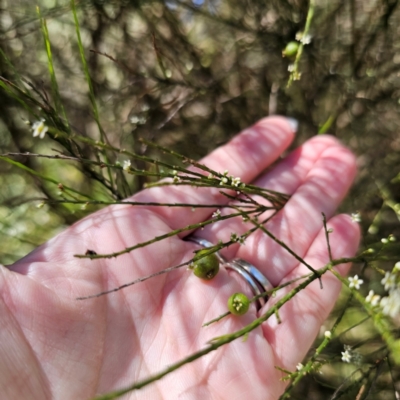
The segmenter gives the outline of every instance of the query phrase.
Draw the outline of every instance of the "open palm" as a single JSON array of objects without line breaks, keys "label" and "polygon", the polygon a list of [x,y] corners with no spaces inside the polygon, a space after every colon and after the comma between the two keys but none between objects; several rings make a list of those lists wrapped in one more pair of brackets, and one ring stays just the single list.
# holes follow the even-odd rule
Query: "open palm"
[{"label": "open palm", "polygon": [[[211,281],[203,282],[183,268],[101,297],[80,301],[76,297],[94,294],[189,260],[198,246],[179,237],[169,238],[112,259],[79,259],[73,256],[91,250],[99,254],[113,253],[184,226],[206,220],[214,210],[207,208],[179,208],[115,205],[106,208],[78,222],[12,266],[0,269],[0,384],[4,399],[87,399],[126,386],[155,373],[205,346],[209,339],[240,329],[256,317],[255,307],[242,317],[231,316],[206,328],[201,325],[225,312],[227,299],[234,292],[248,290],[238,278],[224,269]],[[350,186],[355,174],[354,156],[333,138],[325,136],[311,139],[267,172],[262,172],[280,156],[292,140],[294,133],[286,118],[272,117],[260,121],[205,158],[202,162],[216,171],[227,170],[244,181],[292,195],[286,206],[266,225],[269,230],[317,269],[329,261],[321,218],[322,211],[330,218],[332,252],[335,258],[354,255],[359,241],[359,228],[345,215],[331,217]],[[341,285],[331,274],[322,278],[323,290],[316,281],[280,309],[281,325],[273,317],[251,333],[246,341],[236,340],[146,387],[128,394],[125,398],[178,399],[277,399],[284,389],[277,366],[291,370],[302,360],[337,298]],[[274,286],[309,272],[306,267],[264,234],[256,232],[247,239],[245,245],[231,246],[225,254],[227,258],[241,257],[258,267]],[[170,187],[147,189],[134,196],[134,201],[203,204],[227,203],[227,198],[214,188]],[[240,234],[249,228],[241,220],[233,219],[215,223],[196,234],[214,243],[221,239],[227,241],[233,232]],[[340,266],[339,271],[345,274],[347,266]]]}]

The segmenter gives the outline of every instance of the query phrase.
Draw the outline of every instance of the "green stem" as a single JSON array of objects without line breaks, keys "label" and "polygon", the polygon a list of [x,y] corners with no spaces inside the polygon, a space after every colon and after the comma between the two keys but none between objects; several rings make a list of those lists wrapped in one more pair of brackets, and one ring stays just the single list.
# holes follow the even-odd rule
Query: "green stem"
[{"label": "green stem", "polygon": [[193,354],[170,366],[157,374],[135,383],[123,389],[112,392],[97,397],[93,400],[111,400],[130,392],[144,387],[160,379],[178,369],[184,365],[194,361],[216,350],[220,347],[229,343],[241,337],[248,335],[250,332],[258,327],[273,315],[286,303],[302,290],[319,277],[336,265],[349,262],[355,260],[352,258],[342,258],[331,262],[322,268],[318,270],[318,274],[313,274],[302,283],[292,290],[275,304],[264,314],[243,328],[233,333],[225,335],[212,339],[205,348]]},{"label": "green stem", "polygon": [[[215,222],[215,219],[211,219],[203,222],[190,225],[188,225],[185,227],[173,230],[163,235],[158,236],[148,241],[139,243],[133,246],[129,247],[117,252],[106,254],[87,255],[85,254],[75,254],[74,256],[78,258],[88,258],[92,259],[107,258],[113,258],[130,252],[136,249],[145,247],[151,244],[171,237],[187,231],[190,231],[204,227]],[[228,214],[230,215],[220,217],[218,220],[223,220],[242,215],[240,213]]]},{"label": "green stem", "polygon": [[[293,70],[290,75],[287,85],[287,88],[289,88],[293,82],[294,80],[298,80],[300,77],[299,69],[299,65],[302,54],[304,48],[304,44],[300,41],[300,43],[296,56],[293,66]],[[310,0],[310,3],[307,15],[305,28],[303,32],[303,37],[306,37],[309,33],[310,28],[312,20],[314,15],[315,7],[315,0]]]}]

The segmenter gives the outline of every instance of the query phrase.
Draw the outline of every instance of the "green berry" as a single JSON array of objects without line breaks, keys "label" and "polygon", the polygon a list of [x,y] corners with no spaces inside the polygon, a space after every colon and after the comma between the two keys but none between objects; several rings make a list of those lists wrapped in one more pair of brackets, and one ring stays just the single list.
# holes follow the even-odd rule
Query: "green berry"
[{"label": "green berry", "polygon": [[219,270],[219,262],[217,257],[214,253],[206,255],[210,250],[204,249],[197,252],[193,262],[193,273],[198,277],[205,280],[210,280],[216,276]]},{"label": "green berry", "polygon": [[228,300],[228,308],[231,313],[235,315],[241,315],[245,314],[248,310],[250,305],[250,301],[246,295],[242,293],[234,293]]},{"label": "green berry", "polygon": [[299,46],[298,42],[292,41],[288,43],[287,44],[285,48],[282,52],[282,56],[284,57],[293,58],[297,55],[297,53]]}]

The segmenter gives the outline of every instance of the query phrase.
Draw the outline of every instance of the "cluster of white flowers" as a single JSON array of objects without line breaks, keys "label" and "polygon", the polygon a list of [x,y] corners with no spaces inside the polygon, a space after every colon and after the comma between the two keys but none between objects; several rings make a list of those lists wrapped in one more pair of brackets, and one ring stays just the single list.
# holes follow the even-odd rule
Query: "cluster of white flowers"
[{"label": "cluster of white flowers", "polygon": [[[220,181],[220,185],[227,185],[229,184],[234,187],[245,187],[245,184],[241,182],[241,178],[240,177],[228,176],[229,172],[226,169],[223,173],[223,177],[221,177]],[[208,177],[210,180],[212,177],[211,173]]]},{"label": "cluster of white flowers", "polygon": [[[373,290],[370,290],[365,300],[373,307],[379,307],[382,313],[393,318],[400,314],[400,260],[394,266],[391,272],[386,272],[381,282],[384,288],[384,290],[388,292],[387,296],[382,297],[374,292]],[[348,277],[349,287],[359,290],[364,281],[358,277],[358,274],[353,277]]]},{"label": "cluster of white flowers", "polygon": [[383,314],[384,314],[393,318],[400,313],[400,262],[397,262],[394,266],[391,272],[386,272],[381,282],[387,292],[388,290],[388,296],[382,297],[380,300],[379,306],[381,307]]},{"label": "cluster of white flowers", "polygon": [[390,242],[394,242],[396,241],[396,237],[392,235],[391,236],[390,234],[388,238],[382,238],[381,241],[383,244],[388,244]]},{"label": "cluster of white flowers", "polygon": [[373,290],[370,290],[369,293],[366,298],[366,302],[371,304],[374,307],[378,306],[381,298],[379,295],[375,294]]},{"label": "cluster of white flowers", "polygon": [[311,43],[312,37],[310,34],[305,34],[302,32],[297,32],[295,38],[296,40],[300,42],[304,45],[307,45]]},{"label": "cluster of white flowers", "polygon": [[[383,314],[392,318],[398,317],[400,314],[400,261],[397,261],[391,272],[386,272],[381,281],[384,290],[388,292],[388,295],[382,297],[374,292],[374,290],[370,290],[365,300],[368,304]],[[342,355],[342,361],[348,363],[357,359],[349,346],[345,346],[345,351],[341,353]],[[364,282],[357,275],[348,278],[349,283],[349,287],[358,290],[363,283]],[[383,244],[396,241],[396,238],[391,234],[387,239],[381,240]]]}]

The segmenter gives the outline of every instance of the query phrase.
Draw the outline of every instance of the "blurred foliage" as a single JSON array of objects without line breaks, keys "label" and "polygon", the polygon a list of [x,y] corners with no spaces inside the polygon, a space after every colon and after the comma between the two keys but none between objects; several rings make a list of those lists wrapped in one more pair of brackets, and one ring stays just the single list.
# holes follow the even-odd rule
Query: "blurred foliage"
[{"label": "blurred foliage", "polygon": [[[228,140],[238,132],[266,115],[281,114],[296,118],[301,124],[294,146],[325,130],[340,139],[357,154],[359,171],[356,182],[341,211],[361,213],[365,246],[393,233],[399,239],[400,195],[400,11],[397,0],[316,0],[310,30],[311,42],[305,45],[299,64],[301,78],[288,87],[292,58],[282,56],[282,51],[304,29],[310,2],[301,0],[176,0],[166,1],[122,0],[118,1],[84,0],[77,2],[80,31],[101,125],[97,125],[81,60],[73,17],[69,1],[43,0],[38,2],[47,26],[58,89],[68,122],[61,117],[53,122],[57,129],[66,124],[82,136],[95,141],[104,135],[108,144],[144,155],[169,158],[140,143],[139,138],[151,140],[187,156],[197,159]],[[54,154],[54,149],[62,154],[121,163],[128,157],[111,152],[95,153],[89,145],[67,141],[69,148],[47,136],[42,140],[33,137],[26,120],[35,122],[58,103],[49,69],[42,26],[34,4],[26,0],[0,0],[0,9],[0,75],[5,82],[11,82],[28,91],[38,102],[30,101],[35,114],[29,113],[6,90],[0,90],[0,152]],[[60,186],[31,175],[8,163],[0,161],[0,242],[0,262],[6,264],[15,261],[68,225],[95,209],[54,203],[42,204],[40,199],[56,199],[60,197]],[[21,155],[13,158],[27,167],[89,196],[111,200],[119,200],[139,190],[150,178],[136,176],[126,181],[122,174],[94,169],[90,166],[63,160],[35,158]],[[291,398],[312,399],[339,398],[335,391],[351,373],[351,366],[337,367],[333,376],[331,364],[325,366],[322,375],[315,374],[301,381]],[[369,372],[371,386],[347,386],[340,398],[355,398],[394,399],[393,383],[400,374],[382,361]],[[363,338],[363,328],[347,340],[358,346],[365,339],[371,345],[379,342],[370,328],[364,328],[369,333],[368,340]],[[363,277],[373,285],[373,269],[367,269]],[[143,160],[135,160],[134,168],[150,168]],[[337,340],[329,349],[339,354],[342,344]],[[379,268],[390,269],[392,265],[380,262]]]}]

